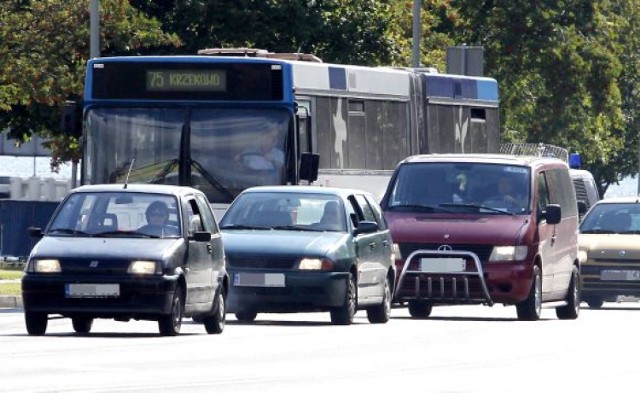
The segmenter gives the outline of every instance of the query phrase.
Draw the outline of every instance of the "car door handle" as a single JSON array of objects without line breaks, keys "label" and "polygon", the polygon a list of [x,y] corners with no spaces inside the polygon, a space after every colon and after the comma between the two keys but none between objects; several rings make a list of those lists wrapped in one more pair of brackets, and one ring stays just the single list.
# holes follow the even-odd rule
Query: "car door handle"
[{"label": "car door handle", "polygon": [[369,242],[369,248],[374,249],[376,248],[376,244],[375,242],[371,242],[370,244]]},{"label": "car door handle", "polygon": [[212,252],[212,246],[211,244],[207,244],[207,251],[210,255]]},{"label": "car door handle", "polygon": [[383,241],[383,246],[386,247],[388,247],[389,246],[389,242],[386,240]]}]

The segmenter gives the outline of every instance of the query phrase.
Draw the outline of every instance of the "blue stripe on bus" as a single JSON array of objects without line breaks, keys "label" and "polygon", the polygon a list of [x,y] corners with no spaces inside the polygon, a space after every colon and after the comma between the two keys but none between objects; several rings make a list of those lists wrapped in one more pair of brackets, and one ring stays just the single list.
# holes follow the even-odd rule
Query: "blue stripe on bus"
[{"label": "blue stripe on bus", "polygon": [[347,90],[346,79],[346,70],[341,67],[328,67],[329,75],[329,87],[332,89],[343,90]]},{"label": "blue stripe on bus", "polygon": [[468,77],[460,76],[430,75],[424,75],[424,88],[428,97],[441,97],[453,99],[459,99],[461,98],[494,101],[498,101],[498,92],[497,81],[490,79],[477,79]]}]

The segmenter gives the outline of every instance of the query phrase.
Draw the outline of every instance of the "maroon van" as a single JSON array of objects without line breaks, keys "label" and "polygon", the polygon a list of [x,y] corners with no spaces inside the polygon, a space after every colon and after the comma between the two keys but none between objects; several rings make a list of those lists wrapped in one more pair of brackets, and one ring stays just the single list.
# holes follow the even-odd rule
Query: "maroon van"
[{"label": "maroon van", "polygon": [[519,320],[539,320],[542,305],[555,307],[559,319],[574,319],[578,317],[580,300],[578,250],[577,246],[578,212],[575,193],[567,164],[557,158],[478,154],[414,155],[401,162],[395,170],[381,204],[394,241],[396,256],[397,277],[395,302],[408,303],[410,315],[415,318],[428,318],[434,304],[496,304],[515,305]]}]

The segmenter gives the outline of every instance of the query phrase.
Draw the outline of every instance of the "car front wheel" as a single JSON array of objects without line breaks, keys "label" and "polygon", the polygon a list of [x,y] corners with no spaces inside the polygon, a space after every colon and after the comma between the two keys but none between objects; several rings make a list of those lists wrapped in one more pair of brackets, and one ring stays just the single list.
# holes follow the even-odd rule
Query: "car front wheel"
[{"label": "car front wheel", "polygon": [[345,294],[344,304],[341,306],[333,308],[330,312],[331,320],[332,323],[338,325],[349,325],[353,322],[356,311],[357,305],[356,283],[355,278],[352,273],[349,273],[347,281],[347,286]]},{"label": "car front wheel", "polygon": [[223,332],[225,326],[226,316],[226,311],[225,290],[221,287],[216,296],[214,304],[214,314],[206,316],[203,321],[207,333],[212,334],[219,334]]},{"label": "car front wheel", "polygon": [[159,331],[162,336],[175,336],[179,334],[183,316],[183,297],[182,290],[178,285],[173,294],[171,310],[170,314],[165,314],[161,315],[158,321]]},{"label": "car front wheel", "polygon": [[48,320],[48,315],[45,313],[25,311],[25,318],[26,328],[29,335],[40,336],[45,334],[47,328]]},{"label": "car front wheel", "polygon": [[390,319],[391,309],[391,291],[388,277],[384,283],[382,303],[367,310],[367,316],[370,323],[386,323]]}]

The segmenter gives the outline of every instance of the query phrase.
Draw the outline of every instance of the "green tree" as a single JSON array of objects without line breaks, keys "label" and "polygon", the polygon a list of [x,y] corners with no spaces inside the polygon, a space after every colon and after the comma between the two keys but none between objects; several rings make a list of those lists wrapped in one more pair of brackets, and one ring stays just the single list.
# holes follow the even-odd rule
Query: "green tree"
[{"label": "green tree", "polygon": [[[11,137],[19,144],[29,139],[34,132],[50,140],[54,158],[51,168],[56,169],[61,162],[77,161],[80,155],[78,141],[70,137],[60,135],[59,122],[61,105],[67,99],[80,96],[83,89],[84,68],[89,55],[89,0],[3,0],[0,4],[0,129],[9,129]],[[177,36],[164,34],[158,21],[148,18],[130,6],[128,0],[101,0],[101,53],[135,54],[145,47],[165,45],[179,45]]]},{"label": "green tree", "polygon": [[593,172],[599,182],[601,193],[613,182],[617,181],[617,174],[629,172],[628,153],[631,148],[629,129],[631,123],[628,115],[635,104],[623,97],[622,90],[637,90],[638,86],[630,77],[631,67],[625,58],[627,41],[637,41],[638,34],[636,16],[639,5],[638,0],[615,2],[607,0],[543,0],[534,2],[522,0],[456,0],[467,28],[459,30],[458,39],[484,46],[488,72],[500,82],[504,141],[552,143],[582,154],[585,167]]},{"label": "green tree", "polygon": [[[148,14],[162,19],[163,29],[177,34],[185,44],[179,51],[183,54],[195,54],[199,49],[217,47],[248,47],[264,49],[275,52],[299,52],[312,53],[328,62],[370,65],[391,63],[399,51],[394,43],[388,36],[388,28],[394,23],[390,5],[396,3],[391,0],[172,0],[131,0],[131,4]],[[176,53],[173,47],[163,53]]]}]

